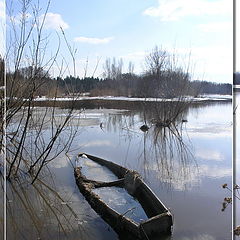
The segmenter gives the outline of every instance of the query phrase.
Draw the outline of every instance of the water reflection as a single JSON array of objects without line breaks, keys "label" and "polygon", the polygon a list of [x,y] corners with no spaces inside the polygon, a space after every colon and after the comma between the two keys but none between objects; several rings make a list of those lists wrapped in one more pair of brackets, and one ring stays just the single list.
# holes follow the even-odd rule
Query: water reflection
[{"label": "water reflection", "polygon": [[131,219],[137,223],[143,222],[143,221],[148,219],[148,218],[142,207],[140,203],[134,199],[131,195],[130,196],[126,190],[126,189],[118,187],[105,187],[101,188],[98,188],[93,190],[94,193],[98,194],[101,198],[106,203],[112,208],[118,212]]},{"label": "water reflection", "polygon": [[66,236],[67,233],[73,231],[75,227],[70,219],[78,219],[77,215],[70,206],[56,191],[54,186],[49,185],[50,179],[47,180],[47,184],[39,179],[34,185],[29,185],[26,178],[24,182],[17,179],[8,183],[8,190],[7,194],[8,200],[7,208],[8,234],[8,239],[21,239],[19,236],[35,239],[49,239],[52,237],[61,236],[60,239]]},{"label": "water reflection", "polygon": [[[231,223],[231,209],[222,215],[221,210],[221,204],[225,194],[222,190],[221,185],[225,182],[231,183],[231,175],[232,171],[231,164],[231,104],[222,103],[224,104],[206,104],[201,106],[197,104],[189,108],[185,115],[178,119],[177,124],[178,135],[173,135],[174,127],[170,131],[167,127],[160,130],[149,124],[154,115],[154,111],[148,119],[145,114],[139,110],[126,112],[125,114],[115,114],[113,119],[110,115],[105,122],[105,133],[100,133],[97,126],[93,129],[88,129],[88,135],[93,139],[97,132],[99,140],[112,142],[112,146],[86,147],[82,146],[82,151],[94,154],[119,163],[129,168],[139,171],[154,190],[159,196],[173,211],[175,215],[176,228],[174,232],[173,239],[181,239],[188,238],[193,239],[202,236],[212,236],[213,239],[230,239]],[[139,128],[144,124],[150,125],[150,130],[144,133]],[[188,123],[182,123],[181,119],[187,119]],[[193,225],[192,229],[187,229],[189,225]],[[167,135],[169,130],[171,138]],[[215,131],[212,131],[215,123]],[[201,125],[201,131],[197,131]],[[223,227],[219,232],[219,226]],[[179,141],[179,135],[182,141]],[[203,222],[199,225],[199,221]],[[170,149],[174,150],[169,152]]]},{"label": "water reflection", "polygon": [[[231,117],[226,117],[232,113],[230,103],[201,104],[195,103],[184,108],[176,118],[160,104],[151,103],[147,105],[140,103],[118,104],[114,103],[107,109],[100,103],[91,103],[93,109],[82,111],[83,105],[76,107],[69,126],[75,126],[79,130],[69,152],[70,157],[81,151],[102,157],[140,172],[146,181],[165,204],[170,207],[174,215],[174,232],[171,239],[218,239],[222,240],[229,239],[231,228],[231,212],[227,210],[224,215],[221,211],[221,203],[225,195],[221,188],[222,183],[231,181]],[[56,161],[52,162],[34,185],[27,184],[27,179],[21,178],[8,183],[8,229],[9,239],[66,239],[118,239],[117,235],[94,212],[84,200],[75,185],[73,170],[68,158],[62,153]],[[145,124],[149,127],[148,131],[142,132],[139,128]],[[172,119],[168,126],[160,126],[155,123],[166,123],[168,119]],[[64,109],[56,117],[56,121],[61,119]]]},{"label": "water reflection", "polygon": [[[191,142],[183,136],[183,132],[186,132],[186,121],[189,106],[185,107],[181,113],[176,117],[172,117],[173,112],[165,110],[167,109],[161,105],[152,104],[154,108],[153,109],[143,106],[144,111],[134,112],[130,111],[122,114],[109,115],[105,124],[107,131],[114,131],[121,135],[124,139],[124,141],[129,142],[134,141],[135,147],[138,146],[138,153],[135,158],[138,162],[139,167],[137,170],[141,172],[145,178],[149,178],[153,172],[157,172],[157,178],[166,183],[171,187],[176,184],[179,189],[179,183],[191,182],[192,174],[191,168],[194,167],[197,172],[197,165],[191,150]],[[147,131],[142,131],[140,126],[149,126]],[[167,119],[171,119],[170,123],[164,126],[158,123],[166,123]],[[102,147],[105,141],[101,141]],[[129,148],[134,147],[129,144]],[[127,163],[130,164],[129,160]]]},{"label": "water reflection", "polygon": [[[93,226],[99,225],[99,221],[94,216],[90,210],[89,214],[82,210],[86,208],[80,200],[78,194],[73,193],[72,189],[68,190],[67,188],[61,189],[64,191],[56,191],[56,189],[61,190],[54,184],[53,180],[46,177],[44,181],[38,180],[32,185],[28,184],[29,180],[21,181],[17,179],[8,183],[7,202],[7,235],[8,239],[76,239],[77,236],[80,239],[96,239],[98,234],[102,234],[104,240],[104,232],[100,233],[98,230],[92,231]],[[113,231],[110,235],[114,235]]]}]

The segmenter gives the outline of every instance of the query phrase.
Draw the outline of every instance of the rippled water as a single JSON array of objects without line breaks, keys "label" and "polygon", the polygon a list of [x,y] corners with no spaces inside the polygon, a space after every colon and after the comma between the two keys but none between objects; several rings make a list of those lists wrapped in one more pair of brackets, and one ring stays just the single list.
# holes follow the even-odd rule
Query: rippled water
[{"label": "rippled water", "polygon": [[[179,136],[166,129],[160,129],[153,126],[151,119],[160,114],[158,109],[145,107],[141,109],[133,106],[119,109],[94,108],[83,111],[76,109],[73,116],[72,126],[78,126],[78,130],[70,152],[68,154],[72,159],[72,165],[79,164],[73,159],[78,152],[85,152],[115,162],[128,168],[138,171],[160,199],[172,211],[174,218],[174,226],[172,239],[183,240],[193,239],[224,240],[231,239],[231,206],[227,207],[225,211],[221,211],[224,197],[231,195],[227,190],[222,188],[222,184],[226,183],[231,185],[232,171],[232,110],[231,103],[192,104],[178,121]],[[49,165],[49,171],[45,170],[36,186],[9,184],[9,216],[8,221],[9,239],[50,239],[67,239],[96,240],[102,239],[106,240],[118,239],[117,235],[91,208],[80,193],[75,183],[72,166],[68,158],[64,154]],[[150,128],[148,132],[141,132],[140,127],[146,123]],[[59,116],[66,110],[60,109]],[[186,122],[180,123],[183,118]],[[182,140],[178,141],[180,135]],[[36,217],[33,213],[37,213]]]}]

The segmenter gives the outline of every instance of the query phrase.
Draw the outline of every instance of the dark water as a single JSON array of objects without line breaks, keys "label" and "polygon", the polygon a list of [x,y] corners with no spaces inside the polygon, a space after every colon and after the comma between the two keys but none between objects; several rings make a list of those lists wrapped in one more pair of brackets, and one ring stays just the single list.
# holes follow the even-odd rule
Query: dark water
[{"label": "dark water", "polygon": [[[174,129],[158,128],[151,126],[151,120],[162,114],[161,110],[157,106],[129,107],[122,107],[122,109],[105,109],[101,108],[95,109],[75,110],[71,126],[79,128],[71,149],[68,155],[74,159],[75,153],[84,152],[110,160],[131,169],[138,171],[160,199],[171,211],[174,217],[174,227],[171,239],[186,240],[190,239],[199,240],[224,240],[231,239],[231,206],[226,207],[225,211],[221,211],[223,199],[231,195],[227,190],[222,188],[222,184],[226,183],[231,187],[232,175],[232,103],[220,103],[198,104],[191,105],[176,121],[178,131],[177,135]],[[23,183],[19,185],[11,183],[8,187],[10,196],[8,200],[9,212],[8,224],[9,234],[9,239],[75,239],[88,240],[107,239],[118,239],[117,235],[91,208],[79,192],[76,186],[72,166],[68,158],[63,154],[49,165],[49,171],[45,170],[41,177],[42,182],[38,182],[35,187]],[[139,128],[146,123],[150,128],[148,132],[142,132]],[[59,110],[59,116],[67,110]],[[181,119],[187,119],[187,122],[181,123]]]}]

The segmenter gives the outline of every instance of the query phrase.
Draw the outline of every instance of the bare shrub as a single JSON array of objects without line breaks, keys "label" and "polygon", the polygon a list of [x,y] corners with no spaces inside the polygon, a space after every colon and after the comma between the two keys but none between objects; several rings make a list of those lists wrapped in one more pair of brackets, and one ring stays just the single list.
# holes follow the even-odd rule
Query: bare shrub
[{"label": "bare shrub", "polygon": [[[58,33],[55,33],[59,41],[54,54],[48,56],[48,36],[44,29],[46,17],[49,9],[50,1],[47,1],[45,9],[40,8],[39,2],[34,0],[22,0],[19,2],[21,11],[16,15],[10,1],[8,4],[8,13],[10,20],[10,27],[8,34],[6,64],[7,78],[6,95],[7,99],[6,104],[7,108],[6,115],[6,127],[7,135],[6,144],[7,178],[10,180],[13,176],[17,177],[22,172],[29,173],[32,179],[32,184],[37,179],[43,167],[56,158],[62,151],[67,151],[76,132],[76,129],[71,130],[68,123],[71,119],[75,98],[73,98],[71,106],[66,114],[59,117],[59,112],[53,103],[52,107],[39,109],[34,107],[34,101],[36,96],[43,95],[53,97],[55,102],[60,92],[58,81],[52,82],[50,73],[53,66],[59,66],[59,78],[64,72],[65,66],[57,64],[60,50],[60,37]],[[63,38],[68,47],[70,55],[75,67],[75,50],[71,48],[63,31],[62,30]],[[44,130],[47,124],[49,131],[47,135]],[[63,142],[61,135],[65,135]],[[68,134],[63,134],[67,130]]]}]

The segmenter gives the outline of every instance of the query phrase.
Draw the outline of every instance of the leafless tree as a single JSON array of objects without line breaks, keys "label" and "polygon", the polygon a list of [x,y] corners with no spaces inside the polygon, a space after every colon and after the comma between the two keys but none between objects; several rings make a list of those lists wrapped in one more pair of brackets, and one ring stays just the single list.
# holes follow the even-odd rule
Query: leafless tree
[{"label": "leafless tree", "polygon": [[176,53],[171,53],[161,47],[155,46],[151,52],[146,56],[145,61],[146,68],[145,71],[145,77],[148,81],[151,86],[151,92],[153,96],[160,97],[181,97],[185,95],[190,93],[191,84],[190,83],[190,67],[191,63],[190,61],[190,57],[183,59],[184,64],[180,64],[179,58]]},{"label": "leafless tree", "polygon": [[[48,34],[45,30],[45,22],[50,4],[50,0],[46,2],[45,9],[41,9],[39,1],[31,0],[20,0],[20,12],[16,14],[13,7],[13,1],[8,3],[7,8],[10,21],[10,26],[8,30],[7,43],[6,68],[7,74],[6,99],[6,129],[7,133],[6,146],[7,177],[10,181],[13,176],[18,177],[21,172],[28,173],[31,178],[32,184],[37,179],[43,167],[56,158],[62,152],[67,150],[71,143],[75,134],[75,130],[68,129],[68,134],[64,137],[65,143],[61,137],[69,126],[68,124],[71,119],[75,99],[73,98],[71,107],[65,116],[58,117],[58,110],[53,102],[52,106],[40,109],[35,108],[35,97],[39,94],[41,89],[48,89],[54,97],[53,101],[57,100],[58,87],[57,80],[51,89],[49,83],[51,69],[55,66],[59,66],[59,77],[64,72],[64,68],[63,64],[58,65],[61,39],[61,37],[57,31],[56,35],[59,41],[54,53],[49,56],[48,51],[48,45],[49,41]],[[72,59],[75,75],[75,49],[71,48],[63,31],[62,32],[63,39],[67,44],[68,49]],[[49,130],[48,134],[44,133],[47,125]]]},{"label": "leafless tree", "polygon": [[128,72],[129,74],[133,74],[134,72],[134,66],[133,62],[130,61],[128,67]]},{"label": "leafless tree", "polygon": [[152,75],[158,79],[160,79],[162,73],[168,70],[169,62],[169,55],[166,50],[163,49],[158,47],[159,46],[155,46],[153,50],[146,56],[145,60],[146,68],[147,68],[146,71],[147,73]]},{"label": "leafless tree", "polygon": [[104,78],[115,80],[117,80],[121,77],[123,69],[123,60],[121,59],[120,58],[117,62],[116,58],[110,59],[109,57],[108,60],[107,58],[103,67],[104,71],[105,72],[103,74]]},{"label": "leafless tree", "polygon": [[[150,96],[163,99],[160,105],[157,101],[155,107],[156,116],[153,120],[153,122],[156,126],[169,128],[174,127],[176,121],[189,106],[192,102],[191,98],[187,97],[191,91],[191,85],[190,81],[191,77],[190,64],[191,66],[190,58],[186,59],[181,63],[178,55],[174,53],[170,53],[162,48],[156,46],[146,57],[145,61],[146,65],[145,75],[143,78],[143,84],[142,91],[146,91],[146,96]],[[170,103],[167,98],[171,99]]]}]

